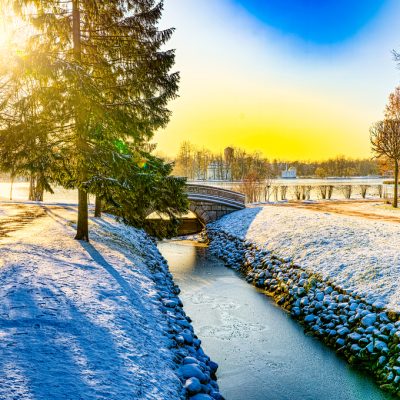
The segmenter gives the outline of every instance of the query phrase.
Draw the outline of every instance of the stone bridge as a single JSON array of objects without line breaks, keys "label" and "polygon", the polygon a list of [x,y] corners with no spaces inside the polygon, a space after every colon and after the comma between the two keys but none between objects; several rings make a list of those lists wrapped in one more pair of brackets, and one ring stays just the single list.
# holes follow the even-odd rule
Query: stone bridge
[{"label": "stone bridge", "polygon": [[229,213],[245,208],[245,195],[240,193],[215,187],[193,184],[187,184],[186,192],[190,202],[190,209],[199,219],[204,224],[206,224],[214,221]]}]

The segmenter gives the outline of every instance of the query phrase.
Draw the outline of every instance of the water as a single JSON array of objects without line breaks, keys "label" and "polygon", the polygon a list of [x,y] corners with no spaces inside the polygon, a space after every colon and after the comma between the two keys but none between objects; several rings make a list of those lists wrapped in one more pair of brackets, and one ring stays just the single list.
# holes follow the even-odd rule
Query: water
[{"label": "water", "polygon": [[392,399],[394,398],[382,392],[372,379],[352,368],[327,347],[315,339],[304,335],[302,327],[290,317],[269,298],[247,283],[233,271],[227,268],[217,259],[211,255],[206,247],[202,247],[193,242],[165,241],[159,244],[160,251],[168,261],[175,280],[182,290],[181,297],[186,312],[193,320],[193,324],[207,354],[220,365],[218,374],[221,391],[227,400],[371,400]]},{"label": "water", "polygon": [[[321,195],[320,186],[333,186],[333,190],[331,196],[331,200],[341,200],[346,199],[346,190],[342,187],[351,185],[351,199],[362,199],[362,191],[361,186],[367,186],[366,197],[370,199],[378,199],[382,197],[380,191],[382,188],[384,197],[393,197],[393,185],[383,185],[385,179],[374,177],[352,177],[350,178],[330,178],[322,179],[312,178],[282,179],[273,179],[267,183],[267,182],[257,184],[255,189],[255,198],[251,202],[277,201],[283,199],[296,200],[299,193],[297,193],[300,187],[306,187],[309,192],[306,197],[312,200],[317,200],[321,199]],[[221,188],[244,193],[247,191],[243,187],[243,182],[238,181],[234,182],[224,181],[189,181],[189,183]],[[282,199],[282,187],[285,188],[285,194]],[[270,186],[270,189],[266,191],[266,186]],[[275,187],[277,192],[273,191]]]},{"label": "water", "polygon": [[[289,179],[275,178],[270,181],[270,184],[275,185],[286,185],[290,186],[297,185],[310,185],[314,186],[323,185],[370,185],[381,185],[384,181],[391,180],[387,178],[377,177],[349,177],[347,178],[301,178]],[[188,181],[188,183],[226,188],[233,188],[244,184],[240,181],[220,181],[206,180],[200,181]]]}]

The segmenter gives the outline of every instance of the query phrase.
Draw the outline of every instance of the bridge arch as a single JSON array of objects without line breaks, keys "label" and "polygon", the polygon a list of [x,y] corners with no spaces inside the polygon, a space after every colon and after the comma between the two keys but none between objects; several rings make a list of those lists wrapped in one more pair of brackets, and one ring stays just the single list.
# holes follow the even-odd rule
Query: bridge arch
[{"label": "bridge arch", "polygon": [[[180,217],[180,225],[178,229],[178,235],[187,235],[201,232],[207,224],[215,221],[223,216],[238,210],[245,208],[245,196],[240,193],[220,188],[203,185],[191,184],[187,184],[186,191],[189,201],[189,209],[192,215],[188,214]],[[167,216],[149,210],[147,219],[157,220],[156,224],[162,224],[164,219],[168,219]]]}]

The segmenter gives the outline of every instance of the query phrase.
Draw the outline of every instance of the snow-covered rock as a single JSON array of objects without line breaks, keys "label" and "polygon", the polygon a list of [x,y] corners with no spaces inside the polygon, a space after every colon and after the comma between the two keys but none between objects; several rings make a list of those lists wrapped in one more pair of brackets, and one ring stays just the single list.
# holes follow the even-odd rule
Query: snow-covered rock
[{"label": "snow-covered rock", "polygon": [[[278,249],[274,251],[269,242],[264,240],[271,232],[267,232],[271,221],[264,220],[266,232],[259,230],[253,238],[248,234],[243,234],[242,221],[249,224],[250,218],[241,218],[241,214],[246,214],[256,220],[261,212],[250,209],[231,214],[212,224],[207,227],[211,251],[225,261],[226,265],[240,271],[245,275],[246,281],[253,284],[275,299],[278,304],[287,309],[292,317],[297,319],[304,325],[307,332],[319,338],[348,359],[350,363],[355,363],[374,374],[379,384],[386,390],[400,395],[400,365],[397,369],[397,361],[400,357],[400,338],[398,334],[400,326],[400,312],[388,309],[383,296],[372,295],[361,287],[353,289],[347,285],[347,281],[340,284],[335,277],[335,268],[335,264],[330,270],[325,263],[321,269],[328,274],[320,273],[317,263],[310,269],[311,258],[305,268],[294,254],[288,257]],[[347,268],[348,263],[340,263],[340,256],[347,256],[338,249],[337,254],[338,259],[331,262],[338,262],[341,268]],[[272,233],[277,238],[280,227],[276,225]],[[360,273],[361,266],[355,268],[354,274]],[[245,226],[247,232],[251,231],[253,227]],[[308,236],[302,236],[302,240],[307,241]],[[316,233],[323,236],[322,231]]]},{"label": "snow-covered rock", "polygon": [[230,237],[241,239],[254,244],[267,251],[272,251],[281,259],[289,258],[303,268],[317,273],[341,287],[370,298],[376,309],[384,307],[400,312],[400,224],[379,220],[321,212],[287,206],[265,206],[245,209],[225,216],[211,225],[212,228],[225,232]]}]

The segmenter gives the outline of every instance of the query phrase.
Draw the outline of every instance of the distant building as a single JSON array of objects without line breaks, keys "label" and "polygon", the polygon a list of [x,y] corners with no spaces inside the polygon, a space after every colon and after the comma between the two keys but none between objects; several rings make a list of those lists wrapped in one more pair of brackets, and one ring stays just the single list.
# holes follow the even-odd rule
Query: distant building
[{"label": "distant building", "polygon": [[287,165],[286,164],[286,169],[282,171],[281,176],[284,179],[293,179],[297,178],[297,171],[295,167],[290,167],[289,169]]},{"label": "distant building", "polygon": [[224,149],[224,153],[225,163],[229,166],[230,166],[233,160],[234,156],[234,148],[230,147],[228,147]]},{"label": "distant building", "polygon": [[234,148],[230,147],[224,148],[224,156],[217,159],[212,160],[207,166],[207,170],[199,169],[195,174],[195,180],[204,180],[227,181],[232,181],[232,163],[234,159]]}]

